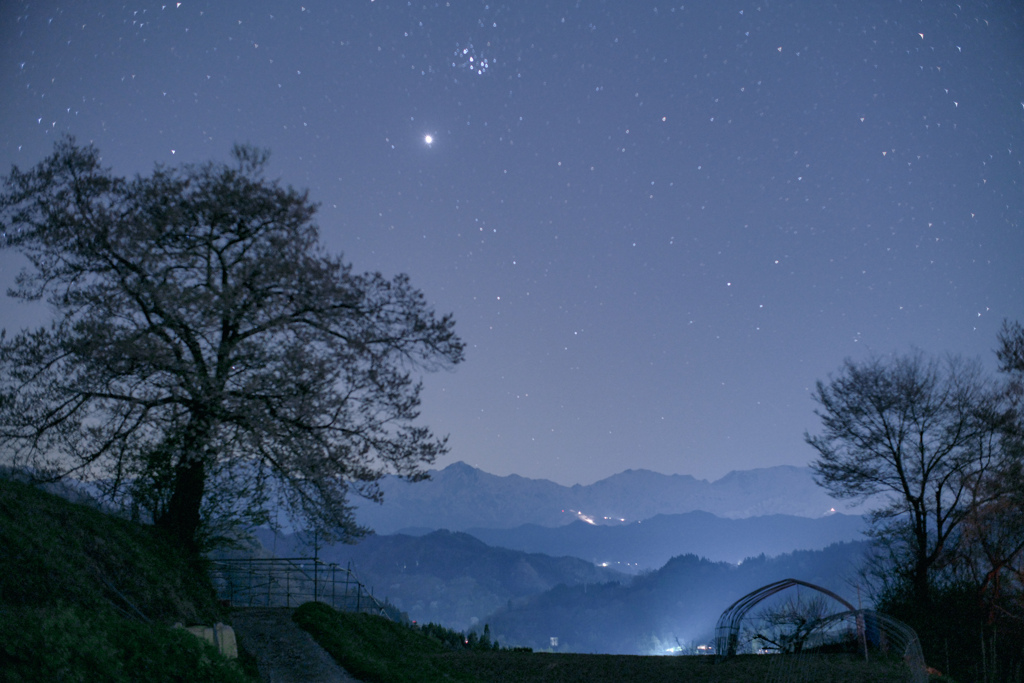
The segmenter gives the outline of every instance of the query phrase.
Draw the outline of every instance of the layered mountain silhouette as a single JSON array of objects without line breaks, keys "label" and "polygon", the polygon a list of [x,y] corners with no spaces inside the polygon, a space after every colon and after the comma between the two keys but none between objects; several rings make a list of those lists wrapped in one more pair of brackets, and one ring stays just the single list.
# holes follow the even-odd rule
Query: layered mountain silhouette
[{"label": "layered mountain silhouette", "polygon": [[[798,551],[771,558],[761,556],[748,559],[739,565],[711,561],[694,555],[676,556],[657,571],[635,577],[631,582],[594,585],[561,586],[532,597],[513,601],[487,618],[492,634],[503,643],[546,649],[557,641],[557,651],[651,655],[664,653],[678,646],[691,653],[696,645],[713,643],[715,622],[731,603],[753,590],[784,578],[797,578],[831,590],[855,604],[858,600],[858,570],[868,546],[867,541],[835,544],[821,550]],[[780,595],[779,599],[806,599],[814,596],[796,589]],[[830,608],[840,612],[846,608],[830,602]]]},{"label": "layered mountain silhouette", "polygon": [[[504,643],[544,648],[549,636],[561,636],[564,650],[651,655],[650,642],[709,641],[716,618],[732,601],[760,585],[792,576],[850,595],[850,586],[868,544],[864,541],[831,544],[822,549],[800,550],[772,557],[762,554],[746,556],[741,563],[714,561],[693,553],[676,554],[656,569],[631,576],[573,557],[551,556],[491,546],[466,533],[438,531],[416,537],[403,534],[369,536],[358,544],[321,547],[317,551],[321,561],[352,567],[378,598],[385,599],[419,623],[436,622],[459,630],[478,629],[488,622]],[[260,534],[264,547],[278,555],[312,555],[312,549],[300,535]],[[721,520],[727,527],[746,520]]]},{"label": "layered mountain silhouette", "polygon": [[676,555],[693,554],[710,560],[737,563],[745,558],[763,554],[772,556],[797,550],[821,549],[836,542],[862,540],[865,524],[863,517],[837,514],[814,519],[789,515],[773,515],[740,519],[726,519],[701,511],[674,515],[658,515],[649,519],[618,526],[601,526],[578,522],[555,528],[527,525],[511,529],[471,529],[467,532],[491,545],[534,553],[574,556],[630,573],[660,567]]},{"label": "layered mountain silhouette", "polygon": [[848,514],[860,514],[863,509],[831,498],[814,481],[810,468],[782,466],[733,472],[713,482],[684,475],[665,475],[645,470],[629,470],[589,485],[563,486],[547,480],[528,479],[517,475],[495,476],[459,461],[439,471],[432,471],[430,480],[411,484],[396,477],[386,477],[381,483],[385,503],[378,505],[367,501],[359,504],[357,520],[382,535],[410,529],[462,531],[475,528],[508,529],[530,524],[554,528],[580,520],[605,525],[635,522],[655,517],[701,511],[723,518],[735,519],[771,515],[787,515],[811,518],[822,517],[834,510]]},{"label": "layered mountain silhouette", "polygon": [[[353,545],[339,544],[318,548],[317,553],[322,562],[352,567],[378,598],[385,599],[420,623],[436,622],[461,630],[470,629],[492,612],[517,600],[545,592],[555,587],[627,581],[628,577],[616,571],[573,557],[556,557],[489,546],[473,536],[443,530],[416,537],[402,534],[372,535]],[[278,535],[262,532],[260,542],[275,555],[311,555],[313,551],[302,535]]]},{"label": "layered mountain silhouette", "polygon": [[[705,638],[719,612],[745,590],[789,574],[835,586],[854,572],[864,549],[862,510],[840,505],[815,484],[810,469],[786,466],[734,472],[714,482],[633,469],[586,486],[567,486],[516,476],[495,476],[460,462],[431,473],[432,479],[412,485],[392,476],[382,481],[385,504],[362,503],[356,515],[359,523],[376,531],[357,544],[316,548],[320,560],[352,566],[379,598],[385,598],[419,622],[433,621],[460,630],[480,627],[489,621],[507,643],[540,647],[557,635],[575,651],[650,653],[665,645]],[[276,555],[311,555],[313,550],[299,535],[281,536],[265,532],[260,541]]]}]

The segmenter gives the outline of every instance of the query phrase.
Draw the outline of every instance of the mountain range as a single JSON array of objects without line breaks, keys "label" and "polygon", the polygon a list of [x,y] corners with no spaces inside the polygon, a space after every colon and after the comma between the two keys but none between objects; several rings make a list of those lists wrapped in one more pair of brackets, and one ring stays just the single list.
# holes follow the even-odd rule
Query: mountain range
[{"label": "mountain range", "polygon": [[665,475],[646,470],[628,470],[589,485],[563,486],[550,481],[531,479],[516,475],[500,476],[487,473],[459,461],[439,471],[431,471],[429,480],[412,484],[391,475],[380,481],[385,503],[359,502],[357,521],[383,535],[411,529],[463,531],[474,528],[508,529],[530,524],[552,528],[578,521],[600,525],[613,525],[647,520],[656,516],[702,511],[724,518],[735,519],[772,515],[788,515],[818,519],[834,510],[848,514],[861,514],[864,508],[834,500],[814,482],[810,468],[781,466],[732,472],[713,483],[686,475]]},{"label": "mountain range", "polygon": [[533,553],[542,553],[555,556],[570,555],[629,573],[660,568],[674,556],[692,554],[711,560],[738,563],[745,558],[763,554],[773,556],[797,550],[820,549],[837,542],[864,540],[865,521],[863,517],[836,513],[815,519],[790,515],[772,515],[739,519],[725,519],[700,510],[676,515],[658,515],[649,519],[617,526],[593,525],[579,521],[559,527],[521,526],[514,529],[468,529],[468,533],[490,545]]},{"label": "mountain range", "polygon": [[[370,535],[357,544],[338,544],[319,548],[318,553],[320,561],[353,567],[359,577],[379,599],[385,599],[419,623],[435,622],[460,630],[468,630],[497,609],[510,605],[512,601],[543,593],[555,587],[627,581],[628,577],[616,571],[573,557],[556,557],[489,546],[473,536],[441,530],[420,536],[396,535]],[[264,530],[259,533],[260,544],[277,556],[309,555],[313,552],[300,535],[276,535]]]},{"label": "mountain range", "polygon": [[[573,652],[646,655],[665,654],[671,647],[693,652],[695,645],[713,643],[716,620],[730,604],[757,588],[787,578],[796,578],[829,589],[856,605],[861,599],[857,569],[862,564],[869,542],[837,543],[821,550],[797,551],[772,558],[761,556],[750,558],[738,565],[714,562],[692,555],[677,556],[656,571],[634,577],[631,581],[593,585],[559,586],[544,593],[511,602],[486,618],[492,633],[503,644]],[[806,599],[815,593],[793,588],[780,594],[778,599]],[[829,601],[829,607],[841,612],[845,608]]]},{"label": "mountain range", "polygon": [[[752,589],[778,579],[793,577],[849,593],[846,582],[854,577],[868,543],[864,541],[833,543],[822,549],[800,550],[769,557],[764,554],[746,556],[741,563],[714,561],[693,553],[678,554],[657,568],[630,575],[577,558],[524,552],[489,545],[466,533],[441,530],[420,536],[374,534],[353,545],[340,544],[321,547],[316,551],[323,562],[352,567],[377,598],[388,601],[419,623],[435,622],[464,632],[490,622],[493,628],[500,627],[505,642],[544,648],[548,636],[560,636],[578,652],[644,653],[644,638],[706,640],[718,615],[729,603]],[[279,556],[309,556],[314,552],[300,535],[275,535],[265,530],[259,534],[263,547]],[[726,528],[741,521],[723,520]]]},{"label": "mountain range", "polygon": [[[491,475],[461,462],[433,472],[429,481],[411,484],[396,478],[383,479],[384,505],[363,504],[356,515],[359,523],[377,530],[357,544],[318,547],[320,560],[353,566],[362,580],[416,622],[434,621],[463,631],[489,622],[506,643],[540,647],[556,636],[573,651],[648,653],[667,643],[706,638],[719,612],[740,594],[765,583],[790,576],[834,586],[854,571],[864,550],[864,518],[840,507],[815,484],[809,468],[780,467],[734,472],[714,482],[632,469],[587,486],[562,486],[549,481]],[[259,538],[266,550],[278,555],[312,555],[300,535],[275,535],[266,530]]]}]

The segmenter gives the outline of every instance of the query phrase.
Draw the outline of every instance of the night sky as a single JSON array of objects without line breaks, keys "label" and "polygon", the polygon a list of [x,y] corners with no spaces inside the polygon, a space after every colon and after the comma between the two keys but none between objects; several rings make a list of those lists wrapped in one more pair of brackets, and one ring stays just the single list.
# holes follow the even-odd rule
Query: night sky
[{"label": "night sky", "polygon": [[[979,357],[991,368],[1000,322],[1024,319],[1024,8],[1021,2],[708,0],[680,3],[593,0],[400,2],[388,0],[113,2],[16,2],[0,1],[0,172],[39,163],[62,133],[96,145],[117,174],[149,173],[155,165],[228,159],[232,143],[247,142],[272,150],[272,173],[319,200],[322,240],[361,271],[407,272],[439,313],[453,312],[468,355],[456,371],[427,375],[421,415],[436,432],[450,434],[451,451],[438,466],[461,460],[488,471],[586,484],[631,467],[715,479],[734,469],[808,463],[814,456],[802,433],[818,429],[810,392],[846,359],[912,349]],[[0,323],[10,330],[46,321],[39,311],[3,300]],[[20,261],[0,252],[0,286],[10,285]]]}]

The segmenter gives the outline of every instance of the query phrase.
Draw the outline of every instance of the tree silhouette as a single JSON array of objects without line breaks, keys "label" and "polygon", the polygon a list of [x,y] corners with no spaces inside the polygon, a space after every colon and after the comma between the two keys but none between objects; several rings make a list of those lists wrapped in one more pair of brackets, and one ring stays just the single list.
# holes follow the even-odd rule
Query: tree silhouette
[{"label": "tree silhouette", "polygon": [[871,514],[872,531],[881,546],[888,550],[902,579],[906,582],[919,605],[928,604],[930,571],[938,563],[976,502],[970,493],[980,476],[1001,469],[1007,454],[1001,447],[996,391],[982,375],[979,364],[952,357],[944,361],[926,359],[921,352],[904,356],[874,357],[860,364],[847,360],[840,375],[825,383],[819,381],[814,396],[823,430],[820,435],[805,434],[805,439],[819,454],[812,466],[818,483],[840,498],[867,498],[879,494],[879,506]]},{"label": "tree silhouette", "polygon": [[452,367],[463,359],[463,347],[450,316],[437,317],[404,274],[388,280],[379,273],[359,274],[322,248],[313,218],[316,208],[307,195],[264,178],[268,154],[251,147],[235,147],[233,165],[211,163],[170,168],[157,166],[152,175],[123,179],[100,166],[98,150],[67,138],[57,143],[53,154],[27,173],[14,167],[0,194],[2,247],[20,251],[30,262],[9,294],[22,300],[45,300],[53,316],[51,324],[0,340],[0,453],[5,460],[45,477],[73,475],[93,481],[109,499],[138,505],[193,549],[210,541],[217,520],[262,522],[275,501],[308,524],[347,538],[361,533],[348,500],[350,492],[379,499],[378,478],[390,472],[415,481],[425,476],[423,468],[447,449],[444,441],[416,423],[421,385],[412,373]]},{"label": "tree silhouette", "polygon": [[763,648],[783,653],[800,654],[807,642],[821,627],[820,621],[832,613],[824,595],[815,595],[805,600],[798,595],[779,603],[763,608],[753,618],[744,638],[749,641],[760,640]]}]

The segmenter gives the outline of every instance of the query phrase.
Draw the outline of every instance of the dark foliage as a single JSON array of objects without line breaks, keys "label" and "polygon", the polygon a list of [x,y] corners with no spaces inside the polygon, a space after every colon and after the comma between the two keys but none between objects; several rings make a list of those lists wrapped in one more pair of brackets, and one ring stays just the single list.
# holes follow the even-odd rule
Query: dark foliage
[{"label": "dark foliage", "polygon": [[186,631],[159,624],[148,624],[119,617],[105,610],[93,611],[70,605],[48,610],[21,608],[0,610],[0,678],[8,683],[46,681],[102,681],[110,683],[133,683],[140,681],[159,683],[245,683],[249,680],[236,663],[220,657],[210,645]]},{"label": "dark foliage", "polygon": [[977,585],[967,582],[932,588],[931,605],[922,606],[911,592],[894,590],[880,596],[878,608],[911,626],[918,634],[926,660],[929,664],[960,683],[1000,681],[1024,681],[1024,622],[1018,619],[1006,618],[990,621],[985,604],[980,598]]},{"label": "dark foliage", "polygon": [[952,539],[971,510],[971,487],[980,474],[1000,466],[1004,454],[998,447],[998,430],[991,418],[995,411],[995,392],[981,374],[980,365],[952,358],[944,363],[926,359],[919,351],[908,356],[874,357],[860,364],[847,360],[839,376],[818,383],[814,397],[820,407],[816,413],[822,421],[822,434],[805,436],[819,457],[812,465],[820,484],[838,498],[879,497],[880,504],[872,513],[872,532],[895,557],[894,567],[902,571],[922,603],[928,600],[930,570],[942,559]]},{"label": "dark foliage", "polygon": [[474,630],[467,634],[432,623],[417,627],[421,633],[441,642],[447,647],[454,651],[470,650],[475,651],[497,651],[501,649],[499,642],[491,639],[489,624],[485,624],[483,631],[478,635]]},{"label": "dark foliage", "polygon": [[0,478],[0,589],[0,602],[7,607],[52,608],[60,604],[76,605],[87,610],[111,610],[126,617],[168,622],[211,623],[222,618],[203,565],[181,554],[164,531],[115,517],[85,505],[73,504],[23,483]]},{"label": "dark foliage", "polygon": [[1021,409],[1024,393],[1024,327],[1006,321],[999,336],[1000,383],[984,378],[978,369],[953,360],[944,366],[918,354],[886,363],[876,358],[861,366],[848,361],[841,376],[827,386],[819,382],[817,395],[825,430],[822,436],[807,438],[821,455],[815,467],[823,484],[839,497],[888,493],[888,503],[874,512],[874,546],[864,572],[879,609],[909,624],[918,632],[927,661],[961,681],[1024,680],[1024,423]]},{"label": "dark foliage", "polygon": [[411,626],[368,614],[339,612],[321,603],[306,603],[295,610],[294,619],[299,626],[311,633],[320,645],[353,676],[367,683],[416,683],[441,680],[474,681],[472,676],[455,674],[446,664],[434,657],[449,650],[440,640],[423,635]]},{"label": "dark foliage", "polygon": [[238,665],[219,656],[209,645],[189,633],[172,627],[175,622],[209,624],[225,620],[203,568],[184,558],[165,532],[108,515],[91,507],[72,503],[19,482],[0,480],[0,681],[161,681],[241,683],[247,679]]}]

